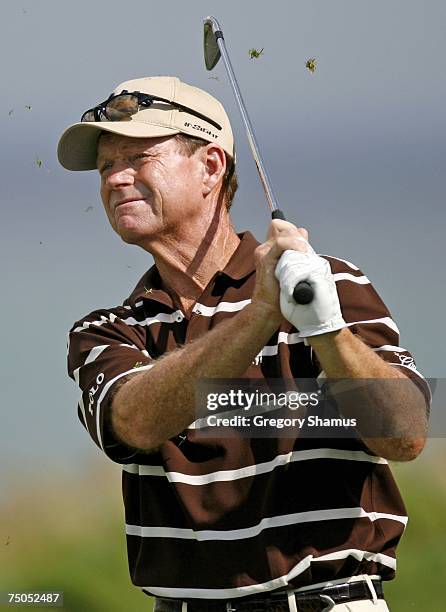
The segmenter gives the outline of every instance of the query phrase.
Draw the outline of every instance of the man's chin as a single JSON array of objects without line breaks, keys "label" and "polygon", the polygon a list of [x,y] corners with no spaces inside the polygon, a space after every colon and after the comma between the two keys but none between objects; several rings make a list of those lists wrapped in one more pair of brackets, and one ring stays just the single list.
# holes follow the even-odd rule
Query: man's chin
[{"label": "man's chin", "polygon": [[142,246],[147,243],[148,240],[150,240],[151,234],[150,232],[142,232],[139,230],[120,227],[116,230],[122,241],[128,244]]},{"label": "man's chin", "polygon": [[117,233],[121,236],[122,241],[128,244],[133,244],[138,245],[141,243],[142,237],[139,233],[130,231],[120,231]]}]

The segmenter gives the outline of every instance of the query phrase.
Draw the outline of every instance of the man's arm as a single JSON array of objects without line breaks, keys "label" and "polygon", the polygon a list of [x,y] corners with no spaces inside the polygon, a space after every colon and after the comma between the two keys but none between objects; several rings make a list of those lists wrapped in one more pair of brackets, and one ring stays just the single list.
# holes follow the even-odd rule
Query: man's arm
[{"label": "man's arm", "polygon": [[150,370],[134,376],[118,389],[112,401],[111,426],[118,439],[130,446],[144,450],[155,450],[168,439],[180,433],[196,419],[195,410],[195,395],[197,380],[209,378],[237,378],[243,374],[280,325],[281,319],[279,312],[267,308],[266,304],[254,300],[230,320],[224,321],[200,338],[160,358]]},{"label": "man's arm", "polygon": [[[344,382],[329,385],[330,390],[336,394],[336,402],[340,411],[346,416],[356,417],[358,433],[372,451],[386,458],[396,460],[409,460],[415,458],[424,446],[427,428],[428,403],[417,385],[378,355],[372,348],[363,342],[348,329],[346,321],[356,329],[373,325],[376,331],[365,330],[366,336],[385,341],[375,347],[388,358],[392,355],[384,352],[395,342],[385,340],[398,336],[398,330],[389,317],[389,313],[374,290],[365,289],[371,283],[364,277],[355,284],[356,278],[349,273],[337,275],[344,286],[341,305],[334,277],[327,260],[316,255],[309,244],[301,240],[293,250],[285,254],[274,272],[281,283],[281,303],[282,313],[299,331],[299,335],[307,340],[314,350],[328,379],[343,379]],[[314,285],[315,295],[311,304],[304,306],[297,305],[291,298],[295,283],[305,279]],[[299,231],[285,222],[277,221],[279,238]],[[388,330],[384,335],[378,331],[381,327]],[[367,319],[367,314],[373,312],[376,317]],[[346,380],[349,388],[346,393]]]},{"label": "man's arm", "polygon": [[[362,414],[366,413],[387,436],[380,438],[364,438],[365,444],[377,455],[391,460],[404,461],[414,459],[424,447],[427,429],[427,408],[424,396],[416,384],[398,370],[387,363],[346,328],[338,331],[308,338],[308,342],[313,348],[328,379],[377,379],[377,384],[366,385],[350,396],[357,400],[354,406],[347,406],[340,401],[338,407],[346,417],[357,417],[360,434],[361,416],[357,407],[361,406]],[[400,384],[380,383],[380,379],[399,379],[405,382]]]},{"label": "man's arm", "polygon": [[[281,284],[281,305],[284,316],[299,330],[299,334],[312,346],[328,379],[343,379],[344,382],[329,385],[336,395],[336,402],[340,411],[346,416],[356,417],[358,433],[372,451],[385,458],[393,460],[409,460],[415,458],[423,448],[426,436],[428,407],[426,399],[415,383],[388,364],[349,330],[343,316],[345,309],[349,315],[353,304],[340,304],[335,281],[326,260],[316,255],[308,243],[300,241],[294,250],[286,254],[277,267],[276,274]],[[314,300],[307,306],[296,305],[290,298],[295,284],[301,280],[307,280],[316,287]],[[357,291],[350,296],[350,300],[358,301],[357,312],[367,313],[369,306],[363,292],[360,296]],[[281,237],[297,232],[285,222],[277,221],[277,230]],[[375,324],[383,324],[388,317],[376,318]],[[345,381],[349,381],[349,392],[345,392]],[[378,295],[367,297],[380,302]],[[368,321],[358,321],[355,326]],[[341,385],[342,394],[338,391]]]}]

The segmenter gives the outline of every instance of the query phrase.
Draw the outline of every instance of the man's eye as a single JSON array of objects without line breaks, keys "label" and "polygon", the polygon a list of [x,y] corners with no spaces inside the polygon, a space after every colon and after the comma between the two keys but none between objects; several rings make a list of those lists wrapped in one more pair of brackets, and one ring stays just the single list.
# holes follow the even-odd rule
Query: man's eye
[{"label": "man's eye", "polygon": [[112,167],[112,164],[110,163],[104,163],[99,167],[99,171],[101,175]]},{"label": "man's eye", "polygon": [[138,154],[134,154],[136,155],[132,156],[131,161],[136,162],[142,162],[147,161],[152,157],[147,153],[142,153]]}]

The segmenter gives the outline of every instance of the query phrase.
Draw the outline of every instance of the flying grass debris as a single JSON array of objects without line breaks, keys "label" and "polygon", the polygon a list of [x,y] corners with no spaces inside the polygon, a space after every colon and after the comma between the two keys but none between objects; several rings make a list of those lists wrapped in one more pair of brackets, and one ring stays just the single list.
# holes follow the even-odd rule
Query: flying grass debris
[{"label": "flying grass debris", "polygon": [[316,59],[314,58],[310,58],[306,63],[306,67],[310,72],[314,73],[316,69]]},{"label": "flying grass debris", "polygon": [[25,105],[25,109],[29,111],[32,110],[32,106],[30,105]]},{"label": "flying grass debris", "polygon": [[41,168],[43,164],[43,161],[37,157],[36,158],[36,162],[35,162],[38,167]]},{"label": "flying grass debris", "polygon": [[9,109],[8,116],[12,116],[12,115],[14,111],[14,109],[11,109],[10,111]]},{"label": "flying grass debris", "polygon": [[256,48],[253,48],[249,50],[250,59],[258,58],[263,54],[264,50],[264,48],[263,47],[260,51],[255,49]]},{"label": "flying grass debris", "polygon": [[92,210],[93,210],[93,205],[92,207],[91,205],[87,207],[84,211],[84,212],[88,212]]}]

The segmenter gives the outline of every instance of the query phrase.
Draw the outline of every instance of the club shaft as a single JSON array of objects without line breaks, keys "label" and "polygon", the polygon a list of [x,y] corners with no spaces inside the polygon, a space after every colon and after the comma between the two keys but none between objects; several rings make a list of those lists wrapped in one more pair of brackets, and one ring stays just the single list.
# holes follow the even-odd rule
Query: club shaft
[{"label": "club shaft", "polygon": [[272,186],[265,167],[258,147],[253,128],[251,123],[240,91],[224,41],[223,34],[217,38],[217,43],[237,102],[248,137],[248,140],[255,162],[271,212],[273,213],[279,209],[276,199],[273,192]]},{"label": "club shaft", "polygon": [[[268,204],[272,214],[272,218],[286,220],[284,214],[279,208],[275,199],[270,181],[261,157],[254,133],[236,78],[226,48],[222,31],[216,19],[212,17],[208,17],[205,21],[205,59],[207,68],[212,69],[218,61],[219,58],[212,49],[212,55],[206,55],[207,51],[206,44],[206,26],[211,27],[215,42],[217,43],[219,53],[223,60],[245,127],[249,143],[264,190]],[[303,305],[308,304],[314,299],[314,290],[310,283],[301,280],[295,287],[293,293],[293,297],[296,303]]]}]

